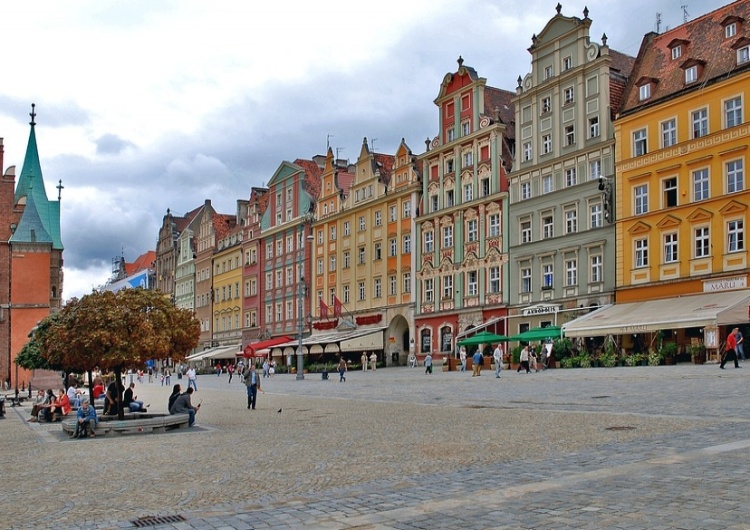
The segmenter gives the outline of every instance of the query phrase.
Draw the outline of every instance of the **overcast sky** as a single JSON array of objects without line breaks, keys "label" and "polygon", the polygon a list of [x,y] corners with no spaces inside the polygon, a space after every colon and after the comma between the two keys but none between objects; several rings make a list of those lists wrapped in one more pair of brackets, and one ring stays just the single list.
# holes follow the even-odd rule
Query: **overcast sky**
[{"label": "overcast sky", "polygon": [[[122,254],[128,262],[155,246],[159,227],[167,208],[180,215],[210,199],[220,213],[235,213],[237,199],[248,199],[251,186],[264,186],[282,161],[325,154],[327,137],[341,158],[355,159],[366,136],[378,152],[393,154],[403,136],[415,154],[424,152],[424,140],[437,135],[438,113],[433,101],[445,74],[456,70],[458,55],[492,86],[514,91],[517,77],[529,73],[531,35],[540,32],[555,13],[556,0],[345,0],[205,1],[99,0],[47,1],[7,0],[2,5],[3,88],[0,92],[0,133],[5,145],[5,168],[15,164],[19,175],[28,138],[30,104],[36,102],[37,140],[48,197],[57,197],[56,183],[62,179],[62,238],[65,246],[64,297],[80,296],[103,284],[110,275],[112,259]],[[656,30],[656,13],[661,12],[662,30],[682,24],[685,3],[690,20],[730,2],[726,0],[561,0],[563,15],[581,17],[585,5],[593,22],[590,35],[597,43],[606,32],[610,48],[635,56],[645,33]]]}]

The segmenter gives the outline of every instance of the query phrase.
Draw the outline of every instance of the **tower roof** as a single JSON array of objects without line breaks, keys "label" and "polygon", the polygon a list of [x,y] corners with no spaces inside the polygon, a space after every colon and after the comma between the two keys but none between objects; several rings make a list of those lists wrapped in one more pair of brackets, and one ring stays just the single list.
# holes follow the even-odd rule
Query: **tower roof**
[{"label": "tower roof", "polygon": [[[39,158],[35,130],[35,104],[32,104],[29,138],[23,165],[15,192],[14,200],[16,204],[25,202],[24,213],[15,234],[17,234],[27,214],[26,210],[34,210],[29,215],[28,223],[32,223],[35,233],[36,241],[41,241],[40,232],[36,226],[36,218],[40,222],[44,232],[53,244],[54,249],[63,250],[60,232],[60,201],[50,201],[47,196]],[[14,235],[13,241],[28,241],[25,239],[20,239]]]},{"label": "tower roof", "polygon": [[32,187],[28,195],[28,199],[18,225],[10,239],[11,243],[16,243],[20,242],[27,243],[53,243],[53,239],[47,230],[42,220],[39,210],[37,206]]}]

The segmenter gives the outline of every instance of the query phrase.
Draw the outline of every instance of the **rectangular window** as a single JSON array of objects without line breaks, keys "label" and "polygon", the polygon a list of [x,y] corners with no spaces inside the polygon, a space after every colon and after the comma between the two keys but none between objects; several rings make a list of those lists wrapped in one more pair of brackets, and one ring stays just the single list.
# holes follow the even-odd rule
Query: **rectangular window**
[{"label": "rectangular window", "polygon": [[594,116],[596,117],[589,118],[589,138],[595,138],[600,136],[600,129],[599,120],[598,116]]},{"label": "rectangular window", "polygon": [[542,114],[546,113],[551,111],[551,97],[548,96],[541,99],[541,108]]},{"label": "rectangular window", "polygon": [[397,287],[397,285],[396,276],[389,276],[389,295],[392,296],[396,295]]},{"label": "rectangular window", "polygon": [[743,220],[732,220],[727,223],[727,229],[728,243],[727,248],[728,252],[735,252],[744,250],[744,224]]},{"label": "rectangular window", "polygon": [[642,129],[637,131],[633,132],[633,156],[642,156],[647,154],[647,129]]},{"label": "rectangular window", "polygon": [[574,91],[573,87],[569,87],[564,89],[564,104],[569,104],[574,102]]},{"label": "rectangular window", "polygon": [[705,136],[708,134],[708,122],[707,109],[704,108],[697,111],[692,112],[691,116],[692,122],[692,126],[693,138],[697,138]]},{"label": "rectangular window", "polygon": [[467,237],[469,242],[473,242],[478,240],[478,223],[476,219],[468,220],[467,227]]},{"label": "rectangular window", "polygon": [[731,23],[725,26],[725,38],[731,38],[735,36],[736,34],[736,23]]},{"label": "rectangular window", "polygon": [[532,288],[532,273],[530,267],[521,268],[521,293],[530,293]]},{"label": "rectangular window", "polygon": [[521,231],[520,237],[522,245],[523,244],[532,242],[532,231],[531,220],[523,220],[520,225]]},{"label": "rectangular window", "polygon": [[733,193],[743,191],[744,187],[744,174],[743,159],[732,161],[726,163],[727,187],[727,193]]},{"label": "rectangular window", "polygon": [[454,161],[451,157],[451,159],[447,159],[445,162],[445,172],[446,174],[453,173],[454,171]]},{"label": "rectangular window", "polygon": [[366,221],[364,216],[360,216],[359,219],[359,231],[365,231],[366,229]]},{"label": "rectangular window", "polygon": [[395,222],[397,219],[397,208],[394,204],[389,207],[389,222]]},{"label": "rectangular window", "polygon": [[403,278],[403,293],[411,293],[411,274],[407,272],[405,272]]},{"label": "rectangular window", "polygon": [[343,299],[343,303],[349,303],[351,299],[350,296],[350,289],[349,285],[345,285],[343,288],[343,295],[344,293]]},{"label": "rectangular window", "polygon": [[481,196],[484,197],[488,196],[490,193],[490,179],[488,178],[483,178],[480,183],[481,189]]},{"label": "rectangular window", "polygon": [[603,261],[601,255],[595,255],[590,257],[590,283],[599,283],[603,281]]},{"label": "rectangular window", "polygon": [[566,186],[568,187],[575,186],[577,183],[577,179],[576,168],[570,168],[566,170],[565,171]]},{"label": "rectangular window", "polygon": [[432,212],[436,212],[439,208],[439,202],[438,197],[437,195],[433,195],[430,197],[431,207],[430,211]]},{"label": "rectangular window", "polygon": [[467,274],[468,296],[477,296],[478,292],[478,275],[477,271],[469,271]]},{"label": "rectangular window", "polygon": [[542,192],[543,194],[547,194],[553,191],[553,182],[552,175],[547,175],[542,177]]},{"label": "rectangular window", "polygon": [[551,152],[552,150],[552,144],[551,135],[547,134],[548,135],[543,135],[542,140],[542,146],[543,144],[542,152],[543,154],[547,154]]},{"label": "rectangular window", "polygon": [[697,81],[698,77],[698,73],[697,66],[694,65],[685,69],[684,73],[685,77],[685,83],[688,84]]},{"label": "rectangular window", "polygon": [[565,132],[566,146],[570,146],[575,144],[575,130],[574,125],[569,125],[565,127]]},{"label": "rectangular window", "polygon": [[452,127],[447,130],[447,142],[452,142],[455,138],[455,131],[453,127]]},{"label": "rectangular window", "polygon": [[500,292],[501,281],[500,276],[500,268],[495,266],[489,268],[489,289],[490,293],[496,294]]},{"label": "rectangular window", "polygon": [[358,282],[358,301],[364,301],[365,299],[365,284],[363,281],[359,281],[361,282]]},{"label": "rectangular window", "polygon": [[639,100],[641,101],[645,100],[649,98],[651,94],[651,85],[649,84],[644,84],[646,85],[641,85],[639,88]]},{"label": "rectangular window", "polygon": [[361,246],[358,250],[358,264],[365,264],[366,262],[366,257],[365,248]]},{"label": "rectangular window", "polygon": [[554,271],[553,264],[544,264],[542,267],[542,277],[543,275],[542,284],[542,289],[549,289],[553,287],[554,283]]},{"label": "rectangular window", "polygon": [[674,47],[673,47],[671,51],[672,60],[678,59],[678,58],[682,56],[681,50],[681,46],[679,45]]},{"label": "rectangular window", "polygon": [[708,257],[710,254],[709,227],[701,227],[695,229],[695,257],[697,258]]},{"label": "rectangular window", "polygon": [[443,284],[443,298],[453,298],[453,276],[446,276],[442,278]]},{"label": "rectangular window", "polygon": [[596,180],[602,176],[601,164],[601,160],[592,160],[589,164],[589,180]]},{"label": "rectangular window", "polygon": [[634,207],[634,212],[636,215],[640,215],[648,213],[648,188],[646,184],[635,186],[634,191]]},{"label": "rectangular window", "polygon": [[433,279],[424,279],[424,294],[425,302],[430,302],[434,301],[434,294]]},{"label": "rectangular window", "polygon": [[382,226],[382,212],[380,211],[376,211],[375,214],[375,226]]},{"label": "rectangular window", "polygon": [[466,136],[470,134],[470,123],[468,122],[464,122],[461,124],[462,130],[462,136]]},{"label": "rectangular window", "polygon": [[532,146],[531,142],[525,142],[523,145],[523,161],[527,161],[531,160],[532,156]]},{"label": "rectangular window", "polygon": [[397,240],[394,238],[390,239],[389,240],[389,256],[394,258],[397,254]]},{"label": "rectangular window", "polygon": [[424,253],[432,253],[434,250],[434,232],[430,231],[424,233]]},{"label": "rectangular window", "polygon": [[521,199],[523,200],[532,198],[531,197],[531,186],[529,182],[524,182],[520,184],[521,194]]},{"label": "rectangular window", "polygon": [[336,225],[334,225],[330,227],[329,232],[329,238],[331,241],[335,241],[336,240],[337,234]]},{"label": "rectangular window", "polygon": [[409,200],[407,200],[403,202],[402,207],[403,213],[402,218],[410,218],[411,216],[411,204]]},{"label": "rectangular window", "polygon": [[742,124],[743,121],[742,116],[742,100],[740,96],[724,101],[725,117],[725,127],[728,128]]},{"label": "rectangular window", "polygon": [[323,260],[322,258],[318,258],[316,263],[317,267],[317,273],[319,276],[323,274]]},{"label": "rectangular window", "polygon": [[678,195],[677,184],[677,177],[671,177],[663,180],[663,207],[673,207],[677,206],[677,199]]},{"label": "rectangular window", "polygon": [[469,202],[473,200],[473,185],[471,184],[466,184],[464,187],[464,202]]},{"label": "rectangular window", "polygon": [[377,260],[381,260],[382,258],[382,245],[380,242],[376,242],[374,246],[374,259]]},{"label": "rectangular window", "polygon": [[743,64],[750,61],[750,46],[746,46],[737,50],[737,65]]},{"label": "rectangular window", "polygon": [[346,250],[343,254],[343,264],[345,269],[351,268],[350,267],[351,259],[350,252]]},{"label": "rectangular window", "polygon": [[570,56],[566,56],[568,57],[563,58],[563,63],[562,68],[563,66],[563,71],[566,71],[572,68],[572,59]]},{"label": "rectangular window", "polygon": [[542,239],[548,239],[554,237],[554,232],[553,215],[546,215],[542,217]]},{"label": "rectangular window", "polygon": [[443,228],[443,248],[449,248],[453,246],[453,226],[448,226]]},{"label": "rectangular window", "polygon": [[403,236],[403,254],[410,254],[411,252],[411,235],[407,234]]},{"label": "rectangular window", "polygon": [[677,233],[669,233],[664,235],[664,262],[669,263],[678,262],[678,238]]},{"label": "rectangular window", "polygon": [[350,223],[349,221],[345,221],[344,224],[344,234],[345,236],[349,236],[350,234]]},{"label": "rectangular window", "polygon": [[473,154],[472,150],[467,152],[463,153],[463,166],[464,168],[473,166]]},{"label": "rectangular window", "polygon": [[662,141],[662,147],[664,148],[672,146],[676,144],[676,121],[673,117],[673,119],[668,120],[661,123]]},{"label": "rectangular window", "polygon": [[566,285],[568,287],[577,285],[577,260],[567,260],[565,266],[566,264]]},{"label": "rectangular window", "polygon": [[544,68],[544,80],[550,79],[553,75],[553,71],[552,66],[548,66]]},{"label": "rectangular window", "polygon": [[489,217],[489,237],[500,237],[500,214],[491,214]]},{"label": "rectangular window", "polygon": [[635,247],[635,268],[641,268],[648,266],[648,239],[639,239],[634,241]]},{"label": "rectangular window", "polygon": [[280,288],[283,287],[283,275],[281,270],[277,270],[276,273],[276,288]]},{"label": "rectangular window", "polygon": [[574,208],[565,211],[566,226],[566,234],[571,234],[577,232],[577,212]]},{"label": "rectangular window", "polygon": [[377,277],[374,281],[374,298],[381,298],[382,296],[382,279]]},{"label": "rectangular window", "polygon": [[709,199],[709,174],[707,168],[692,171],[694,201],[699,201]]},{"label": "rectangular window", "polygon": [[594,203],[589,205],[590,220],[590,228],[597,228],[603,226],[603,213],[602,204],[598,202]]},{"label": "rectangular window", "polygon": [[446,207],[450,207],[454,206],[454,191],[452,190],[447,190],[446,195]]}]

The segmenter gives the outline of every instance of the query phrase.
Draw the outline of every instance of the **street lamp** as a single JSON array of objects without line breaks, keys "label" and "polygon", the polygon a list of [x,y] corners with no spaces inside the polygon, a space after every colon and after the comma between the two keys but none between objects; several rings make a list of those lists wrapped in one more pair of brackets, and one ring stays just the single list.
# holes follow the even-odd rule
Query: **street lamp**
[{"label": "street lamp", "polygon": [[303,231],[303,237],[301,242],[302,258],[302,272],[298,289],[299,302],[298,305],[298,331],[297,370],[296,380],[304,380],[303,366],[304,362],[302,347],[304,326],[304,301],[307,294],[307,289],[304,278],[305,258],[305,239],[312,241],[313,237],[311,234],[305,237]]}]

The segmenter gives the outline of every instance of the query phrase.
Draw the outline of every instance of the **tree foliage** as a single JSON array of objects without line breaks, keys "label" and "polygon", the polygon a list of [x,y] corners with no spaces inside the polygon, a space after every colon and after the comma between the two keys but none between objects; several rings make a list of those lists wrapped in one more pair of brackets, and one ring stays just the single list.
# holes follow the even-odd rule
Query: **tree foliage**
[{"label": "tree foliage", "polygon": [[159,292],[137,288],[114,292],[108,291],[94,292],[79,299],[71,299],[60,312],[46,319],[39,325],[34,337],[41,355],[52,366],[89,370],[95,367],[120,372],[123,368],[141,366],[146,360],[165,358],[181,359],[197,345],[200,334],[200,325],[191,311],[174,307],[168,298]]}]

